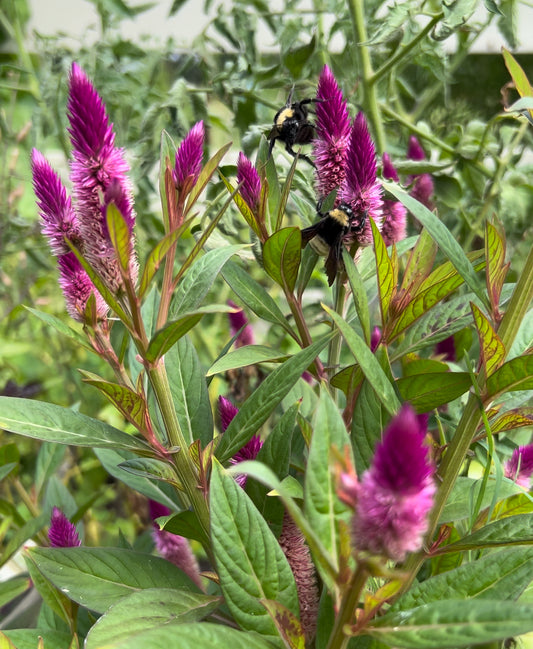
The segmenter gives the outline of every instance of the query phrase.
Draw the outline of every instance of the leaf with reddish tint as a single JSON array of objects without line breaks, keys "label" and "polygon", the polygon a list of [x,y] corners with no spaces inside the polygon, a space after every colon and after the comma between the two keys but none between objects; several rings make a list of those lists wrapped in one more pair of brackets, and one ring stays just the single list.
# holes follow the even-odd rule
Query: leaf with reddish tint
[{"label": "leaf with reddish tint", "polygon": [[274,232],[276,232],[280,230],[286,206],[288,200],[293,179],[297,164],[297,158],[294,158],[290,169],[288,173],[280,196],[280,200],[278,206]]},{"label": "leaf with reddish tint", "polygon": [[382,324],[384,329],[386,324],[390,302],[396,288],[397,280],[397,270],[395,271],[393,264],[388,255],[387,248],[379,231],[373,220],[370,217],[374,241],[374,247],[376,262],[376,266],[379,298],[382,317]]},{"label": "leaf with reddish tint", "polygon": [[494,330],[491,324],[479,308],[472,302],[471,307],[474,318],[474,322],[477,330],[480,345],[481,359],[482,363],[485,368],[487,376],[491,376],[501,365],[505,359],[506,353],[503,343]]},{"label": "leaf with reddish tint", "polygon": [[[533,96],[533,89],[526,74],[523,69],[510,52],[506,48],[502,48],[502,52],[505,63],[510,75],[514,81],[517,92],[519,93],[521,97],[529,97]],[[530,117],[533,117],[533,110],[529,110]]]},{"label": "leaf with reddish tint", "polygon": [[252,211],[246,202],[227,178],[226,178],[219,169],[219,175],[230,193],[232,193],[235,204],[249,226],[260,239],[261,237],[260,229],[256,221],[256,219]]},{"label": "leaf with reddish tint", "polygon": [[190,192],[184,211],[185,216],[188,213],[195,203],[217,168],[219,163],[231,146],[232,142],[229,142],[216,152],[213,156],[202,169],[196,183]]},{"label": "leaf with reddish tint", "polygon": [[302,627],[300,622],[293,613],[277,601],[263,599],[261,603],[266,609],[285,644],[288,649],[305,649],[305,639],[303,633]]},{"label": "leaf with reddish tint", "polygon": [[471,379],[469,373],[463,372],[438,372],[418,374],[398,379],[396,383],[403,400],[411,403],[418,413],[428,412],[457,398],[466,392],[471,387]]},{"label": "leaf with reddish tint", "polygon": [[293,227],[280,229],[267,239],[263,247],[263,261],[265,270],[284,290],[292,293],[295,285],[301,258],[301,233],[299,228]]},{"label": "leaf with reddish tint", "polygon": [[486,225],[485,250],[486,262],[486,278],[488,293],[492,309],[492,313],[497,317],[499,313],[499,308],[500,296],[503,285],[510,263],[505,263],[506,246],[504,235],[499,232],[491,223],[487,222]]},{"label": "leaf with reddish tint", "polygon": [[166,189],[166,174],[167,166],[174,160],[176,152],[176,147],[171,137],[167,131],[163,130],[161,136],[160,157],[159,188],[165,232],[169,233],[170,225],[169,208]]},{"label": "leaf with reddish tint", "polygon": [[486,385],[486,401],[491,401],[502,393],[523,390],[529,390],[533,389],[533,353],[515,358],[505,363],[490,376],[488,377]]},{"label": "leaf with reddish tint", "polygon": [[527,407],[525,408],[519,408],[507,411],[491,423],[491,430],[493,434],[522,427],[533,426],[533,407]]},{"label": "leaf with reddish tint", "polygon": [[142,397],[132,390],[124,386],[107,381],[93,373],[82,370],[80,370],[83,376],[83,381],[95,387],[123,414],[126,419],[140,430],[144,430],[145,428],[147,410],[145,401]]},{"label": "leaf with reddish tint", "polygon": [[411,252],[400,288],[400,292],[409,290],[412,294],[416,294],[420,285],[430,274],[435,258],[437,250],[437,246],[425,229],[422,230],[415,246]]}]

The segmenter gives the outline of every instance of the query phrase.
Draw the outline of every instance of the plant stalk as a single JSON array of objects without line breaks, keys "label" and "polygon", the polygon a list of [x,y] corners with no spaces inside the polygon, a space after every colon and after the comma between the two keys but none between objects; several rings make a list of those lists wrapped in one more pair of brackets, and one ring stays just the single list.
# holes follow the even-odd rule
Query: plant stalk
[{"label": "plant stalk", "polygon": [[361,594],[368,578],[368,573],[363,563],[359,562],[345,590],[330,638],[326,649],[345,649],[351,637],[344,633],[344,627],[352,622],[356,608],[360,600]]}]

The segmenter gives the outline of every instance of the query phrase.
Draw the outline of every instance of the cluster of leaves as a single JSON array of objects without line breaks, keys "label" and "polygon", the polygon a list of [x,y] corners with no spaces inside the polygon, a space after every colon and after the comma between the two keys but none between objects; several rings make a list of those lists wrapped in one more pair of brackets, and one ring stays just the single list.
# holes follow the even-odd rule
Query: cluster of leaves
[{"label": "cluster of leaves", "polygon": [[[85,380],[117,408],[110,423],[50,403],[3,398],[0,404],[0,427],[43,443],[31,467],[13,441],[1,449],[3,564],[30,538],[44,547],[51,506],[60,506],[73,521],[102,518],[102,496],[109,498],[100,465],[132,493],[166,504],[174,514],[164,521],[165,529],[195,541],[217,574],[205,595],[173,565],[152,555],[146,520],[126,521],[142,501],[138,495],[122,516],[129,540],[114,533],[114,548],[26,549],[26,573],[0,585],[0,605],[25,597],[31,582],[43,600],[36,629],[7,630],[0,638],[9,648],[34,647],[39,634],[47,647],[103,647],[214,646],[303,648],[294,578],[276,539],[285,508],[305,534],[323,586],[316,649],[341,646],[334,613],[348,600],[352,560],[347,539],[348,509],[336,498],[333,467],[346,447],[360,475],[368,466],[385,425],[404,399],[431,416],[441,483],[429,534],[439,543],[408,559],[401,573],[376,568],[359,609],[364,624],[353,628],[352,647],[465,647],[530,631],[533,612],[526,590],[531,580],[533,505],[530,495],[502,478],[501,462],[515,445],[529,440],[532,412],[527,404],[533,384],[530,330],[533,262],[524,255],[507,274],[506,253],[524,249],[517,239],[505,240],[501,224],[486,221],[496,212],[511,233],[531,203],[531,187],[520,183],[519,216],[508,222],[506,209],[527,169],[519,164],[530,140],[530,127],[501,114],[485,123],[475,114],[454,122],[437,107],[446,84],[485,25],[462,29],[476,2],[432,3],[428,27],[418,24],[419,2],[405,2],[388,8],[384,19],[373,18],[376,3],[369,2],[364,33],[351,5],[334,1],[307,15],[294,0],[276,15],[263,2],[236,3],[228,13],[220,9],[194,54],[214,80],[208,101],[187,73],[191,55],[158,73],[160,53],[142,63],[145,53],[121,42],[106,50],[105,63],[92,75],[128,148],[139,155],[137,210],[146,214],[139,245],[149,250],[136,294],[148,341],[142,356],[155,370],[164,356],[171,401],[186,444],[174,455],[163,455],[132,432],[145,432],[148,419],[164,445],[172,446],[156,383],[142,392],[142,369],[127,333],[135,328],[119,303],[101,287],[118,319],[111,337],[138,391],[127,389],[107,377],[81,334],[47,313],[38,317],[74,342]],[[376,229],[374,250],[365,250],[356,263],[344,253],[348,289],[337,284],[335,301],[330,300],[316,255],[300,250],[299,227],[315,218],[312,182],[296,162],[281,181],[259,135],[293,81],[306,94],[337,34],[346,40],[332,61],[340,82],[353,89],[358,78],[366,94],[349,96],[353,104],[363,101],[381,151],[386,141],[402,176],[425,172],[434,174],[438,217],[392,183],[385,188],[408,208],[421,232],[389,250]],[[192,208],[210,178],[206,207],[195,242],[190,223],[161,239],[165,227],[152,213],[150,174],[160,130],[172,120],[178,137],[200,116],[221,127],[217,98],[228,104],[247,152],[259,146],[258,164],[268,181],[267,238],[260,255],[242,245],[254,221],[227,178],[235,169],[221,166],[222,149],[207,164],[188,207]],[[224,315],[201,303],[231,296],[263,325],[263,343],[232,350]],[[214,449],[211,399],[217,391],[234,388],[235,374],[246,387],[238,414]],[[178,241],[177,286],[170,307],[170,321],[156,331],[154,324],[160,301],[157,269]],[[238,469],[250,476],[245,492],[222,467],[256,432],[267,438],[256,463]],[[205,491],[210,470],[209,503],[189,508],[187,489],[176,458],[187,454]],[[434,153],[429,163],[403,160],[408,133],[416,133]],[[253,21],[267,26],[280,50],[275,59],[260,52],[254,40]],[[173,158],[173,138],[162,137],[160,184],[165,224],[169,210],[165,181],[166,161]],[[457,364],[434,357],[434,345],[452,335],[461,354]],[[120,214],[110,211],[108,219],[118,257],[127,265]],[[512,56],[505,60],[521,97],[532,97],[530,84]],[[45,82],[57,82],[58,70],[43,66],[41,79],[56,112],[65,100]],[[458,50],[446,65],[438,43],[451,33],[459,33]],[[259,366],[269,375],[253,391],[247,369]],[[377,353],[370,353],[371,328],[377,323],[383,331]],[[323,384],[312,387],[300,377],[309,367]],[[490,4],[487,25],[510,3]],[[225,56],[223,66],[207,48],[213,45]],[[102,25],[108,29],[110,7],[103,4]],[[65,445],[74,448],[65,476]],[[506,35],[513,36],[505,16],[498,18]],[[306,297],[318,289],[324,307]],[[43,106],[41,127],[52,124]],[[85,447],[94,449],[95,456],[76,454]],[[369,50],[376,73],[366,70]],[[236,623],[244,632],[215,622]],[[13,249],[21,238],[11,231]],[[531,111],[527,102],[515,110]],[[217,166],[224,174],[215,182]]]}]

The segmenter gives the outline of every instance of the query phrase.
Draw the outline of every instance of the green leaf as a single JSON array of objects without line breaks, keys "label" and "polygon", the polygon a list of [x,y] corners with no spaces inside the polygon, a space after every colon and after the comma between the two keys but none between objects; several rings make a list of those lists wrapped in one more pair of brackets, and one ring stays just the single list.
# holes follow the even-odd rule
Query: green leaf
[{"label": "green leaf", "polygon": [[72,328],[56,317],[52,315],[24,305],[24,308],[48,325],[54,328],[55,330],[73,340],[86,349],[94,353],[94,349],[89,345],[86,338],[77,331]]},{"label": "green leaf", "polygon": [[211,250],[196,260],[181,280],[173,297],[170,310],[171,318],[192,311],[199,306],[227,261],[235,254],[245,247],[242,245],[235,245]]},{"label": "green leaf", "polygon": [[[533,96],[533,89],[525,72],[523,69],[513,56],[506,48],[502,48],[502,53],[505,64],[515,84],[517,90],[521,97],[529,97]],[[507,8],[510,14],[514,11],[514,7],[508,4]],[[533,117],[533,110],[529,110],[529,114]]]},{"label": "green leaf", "polygon": [[434,372],[430,373],[415,374],[398,379],[396,383],[403,400],[408,402],[420,413],[426,412],[450,402],[462,395],[471,387],[471,378],[468,372]]},{"label": "green leaf", "polygon": [[437,246],[428,233],[426,229],[423,228],[409,257],[400,288],[400,292],[409,291],[413,296],[417,294],[420,286],[430,276],[437,250]]},{"label": "green leaf", "polygon": [[[272,649],[272,645],[268,641],[253,633],[245,633],[221,624],[192,622],[181,624],[169,623],[157,628],[151,628],[140,632],[133,636],[105,645],[105,647],[99,646],[98,649],[173,649],[179,642],[179,649],[268,649]],[[52,643],[51,647],[61,646]]]},{"label": "green leaf", "polygon": [[365,629],[372,636],[395,647],[410,649],[454,649],[522,634],[533,630],[533,606],[498,600],[446,600],[423,605],[412,609],[394,613],[388,613]]},{"label": "green leaf", "polygon": [[276,628],[260,600],[275,600],[296,615],[299,608],[295,581],[291,569],[279,544],[262,517],[244,491],[218,463],[214,460],[210,489],[211,537],[220,584],[226,603],[234,618],[242,628],[255,631],[275,642],[277,646],[282,647]]},{"label": "green leaf", "polygon": [[168,252],[188,227],[192,219],[186,221],[178,228],[169,233],[163,237],[150,253],[147,259],[143,269],[138,292],[139,298],[142,299],[148,290],[152,280]]},{"label": "green leaf", "polygon": [[24,575],[9,578],[4,581],[0,582],[0,608],[23,593],[30,588],[31,584],[29,577]]},{"label": "green leaf", "polygon": [[489,308],[488,299],[470,261],[459,243],[439,218],[424,206],[393,183],[384,183],[385,189],[394,195],[414,216],[427,230],[442,251],[448,258],[469,287],[480,300],[482,304]]},{"label": "green leaf", "polygon": [[165,182],[167,167],[167,163],[172,167],[174,163],[177,148],[170,135],[165,129],[161,132],[160,155],[159,182],[159,188],[165,232],[169,234],[170,226],[169,208],[167,200],[167,196]]},{"label": "green leaf", "polygon": [[117,256],[123,275],[127,274],[129,267],[131,251],[131,234],[125,219],[115,203],[111,203],[107,206],[106,213],[106,222],[111,243]]},{"label": "green leaf", "polygon": [[388,420],[387,413],[369,382],[364,380],[361,386],[355,406],[352,419],[351,436],[355,460],[355,465],[359,478],[370,465],[374,456],[376,443],[381,440],[382,433]]},{"label": "green leaf", "polygon": [[508,549],[488,554],[459,567],[416,584],[391,607],[390,612],[406,610],[424,604],[450,599],[501,599],[516,600],[532,580],[533,568],[533,548],[521,548]]},{"label": "green leaf", "polygon": [[190,510],[186,510],[173,515],[161,518],[167,519],[161,524],[161,529],[184,537],[188,539],[194,539],[202,543],[205,542],[205,535],[194,512]]},{"label": "green leaf", "polygon": [[487,399],[492,400],[501,394],[519,390],[529,390],[533,389],[533,354],[529,354],[512,359],[506,362],[487,379],[486,389],[487,391]]},{"label": "green leaf", "polygon": [[271,600],[261,600],[261,602],[269,614],[286,646],[290,649],[305,649],[305,640],[301,623],[288,609],[279,603]]},{"label": "green leaf", "polygon": [[490,547],[533,544],[533,514],[520,514],[501,519],[488,524],[482,528],[463,538],[457,542],[446,546],[446,551],[450,551],[466,550]]},{"label": "green leaf", "polygon": [[241,407],[223,435],[217,447],[216,456],[223,462],[227,461],[241,448],[246,444],[268,418],[276,407],[286,395],[302,374],[313,362],[318,355],[331,339],[332,335],[330,333],[290,358],[272,372],[250,396]]},{"label": "green leaf", "polygon": [[206,383],[202,368],[194,346],[188,337],[184,336],[169,351],[165,357],[165,364],[175,409],[182,431],[189,445],[195,440],[200,439],[203,447],[210,442],[213,436],[213,417]]},{"label": "green leaf", "polygon": [[471,307],[479,339],[481,360],[482,364],[486,371],[487,376],[491,376],[501,365],[505,359],[506,353],[504,346],[501,340],[494,330],[491,324],[483,313],[475,304],[471,303]]},{"label": "green leaf", "polygon": [[142,454],[151,454],[150,448],[144,441],[118,430],[107,424],[66,408],[44,402],[8,397],[0,397],[0,428],[28,437],[45,441],[78,446],[132,450]]},{"label": "green leaf", "polygon": [[339,521],[348,523],[353,512],[337,497],[336,478],[332,468],[332,450],[336,449],[343,456],[346,448],[351,449],[350,440],[337,405],[333,401],[327,389],[322,388],[319,403],[313,423],[313,432],[306,469],[304,491],[304,513],[338,568],[340,551],[339,542]]},{"label": "green leaf", "polygon": [[368,346],[363,340],[341,317],[341,316],[326,306],[322,305],[324,309],[333,320],[345,339],[348,346],[366,378],[389,413],[393,416],[400,407],[400,403],[392,385],[375,356],[370,350]]},{"label": "green leaf", "polygon": [[510,263],[505,264],[506,246],[504,236],[490,223],[487,220],[486,225],[485,246],[486,270],[486,280],[488,293],[492,308],[492,313],[499,314],[499,305],[501,292],[503,285]]},{"label": "green leaf", "polygon": [[[459,476],[456,481],[439,520],[440,524],[447,522],[454,522],[462,519],[471,517],[474,509],[474,504],[478,499],[480,490],[482,487],[481,481],[465,476]],[[481,509],[487,508],[491,505],[492,501],[496,499],[500,500],[516,493],[521,490],[514,483],[507,481],[498,483],[494,480],[490,480],[483,488],[482,500],[480,505]]]},{"label": "green leaf", "polygon": [[231,141],[219,149],[205,165],[202,169],[196,183],[192,189],[188,197],[186,206],[184,210],[184,214],[187,214],[193,206],[206,186],[213,174],[217,168],[219,163],[231,146]]},{"label": "green leaf", "polygon": [[382,327],[386,324],[390,302],[394,291],[396,287],[396,279],[393,265],[389,256],[382,236],[372,218],[371,223],[374,241],[374,249],[376,261],[376,267],[378,290],[382,320]]},{"label": "green leaf", "polygon": [[38,628],[34,629],[15,629],[5,630],[0,632],[0,641],[6,638],[13,643],[12,646],[8,645],[7,646],[0,644],[1,649],[36,649],[40,649],[36,644],[39,638],[42,638],[44,643],[44,649],[55,648],[66,648],[70,646],[71,637],[69,633],[48,628]]},{"label": "green leaf", "polygon": [[281,353],[279,349],[274,349],[261,345],[245,345],[234,350],[217,359],[209,369],[205,375],[208,376],[234,369],[265,362],[278,362],[287,359],[287,354]]},{"label": "green leaf", "polygon": [[526,427],[533,426],[533,407],[528,408],[519,408],[508,411],[504,413],[491,423],[491,430],[493,434],[521,427]]},{"label": "green leaf", "polygon": [[293,292],[297,277],[301,256],[301,234],[299,228],[293,227],[288,227],[277,231],[267,239],[263,246],[263,261],[266,272],[287,292]]},{"label": "green leaf", "polygon": [[443,21],[434,28],[433,37],[438,41],[446,39],[455,31],[465,25],[474,12],[478,3],[477,0],[448,0],[441,4],[444,15]]},{"label": "green leaf", "polygon": [[97,622],[90,630],[84,645],[85,649],[98,649],[119,644],[148,630],[170,624],[178,624],[198,622],[216,609],[220,602],[219,598],[175,589],[155,588],[150,588],[145,590],[129,595],[110,608]]},{"label": "green leaf", "polygon": [[226,177],[225,177],[219,169],[219,174],[227,189],[233,196],[234,201],[241,214],[250,228],[251,228],[258,238],[261,238],[261,232],[253,212],[241,195]]},{"label": "green leaf", "polygon": [[160,460],[152,458],[135,458],[121,462],[118,466],[121,469],[134,475],[151,479],[167,482],[179,487],[180,484],[175,471],[170,463]]},{"label": "green leaf", "polygon": [[370,345],[371,334],[369,309],[367,296],[362,279],[357,268],[354,260],[345,247],[343,245],[342,250],[342,257],[352,293],[354,304],[364,336],[365,341]]},{"label": "green leaf", "polygon": [[253,279],[248,272],[230,260],[224,267],[221,274],[230,287],[241,300],[260,318],[272,323],[277,324],[282,326],[284,330],[294,337],[295,335],[283,314],[273,299],[260,284]]},{"label": "green leaf", "polygon": [[36,494],[40,494],[41,490],[48,480],[57,470],[62,463],[64,459],[66,451],[66,446],[43,442],[39,450],[35,474],[35,487]]},{"label": "green leaf", "polygon": [[74,601],[91,610],[101,613],[128,595],[149,588],[159,588],[182,589],[186,591],[198,592],[197,586],[180,570],[173,564],[159,557],[119,548],[43,548],[35,547],[25,549],[31,560],[36,562],[41,573],[64,594]]}]

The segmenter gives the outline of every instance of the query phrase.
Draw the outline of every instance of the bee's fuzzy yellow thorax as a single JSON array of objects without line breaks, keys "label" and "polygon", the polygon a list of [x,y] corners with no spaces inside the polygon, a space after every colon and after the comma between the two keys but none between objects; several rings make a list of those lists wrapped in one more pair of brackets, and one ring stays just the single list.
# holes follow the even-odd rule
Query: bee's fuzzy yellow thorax
[{"label": "bee's fuzzy yellow thorax", "polygon": [[284,108],[279,114],[276,120],[276,126],[281,127],[285,121],[294,117],[294,110],[291,108]]},{"label": "bee's fuzzy yellow thorax", "polygon": [[341,209],[335,208],[328,213],[328,216],[337,222],[344,227],[347,227],[349,224],[349,218],[347,214]]}]

